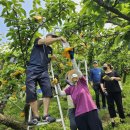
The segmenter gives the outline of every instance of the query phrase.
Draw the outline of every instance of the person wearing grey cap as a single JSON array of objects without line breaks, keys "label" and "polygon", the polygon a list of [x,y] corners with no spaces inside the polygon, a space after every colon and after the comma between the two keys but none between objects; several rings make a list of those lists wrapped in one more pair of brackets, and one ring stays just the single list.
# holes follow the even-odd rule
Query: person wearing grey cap
[{"label": "person wearing grey cap", "polygon": [[43,95],[44,113],[42,117],[42,121],[46,121],[50,123],[55,121],[55,118],[51,117],[48,113],[50,101],[50,99],[52,96],[51,85],[49,76],[48,71],[48,63],[50,62],[52,54],[52,49],[49,45],[53,44],[55,42],[60,41],[64,41],[66,40],[62,37],[59,37],[56,35],[50,33],[48,34],[47,34],[45,38],[37,38],[35,39],[33,48],[31,54],[29,64],[27,65],[26,76],[26,103],[30,105],[33,112],[33,119],[27,123],[29,124],[27,125],[37,125],[40,120],[40,117],[38,112],[37,103],[36,87],[37,83],[40,85],[42,92]]},{"label": "person wearing grey cap", "polygon": [[91,85],[93,88],[95,92],[96,104],[99,110],[101,108],[100,103],[99,96],[101,93],[102,99],[102,108],[106,108],[106,99],[104,94],[101,88],[100,83],[101,75],[102,71],[101,68],[98,67],[98,62],[96,61],[93,62],[93,67],[90,71],[90,77]]}]

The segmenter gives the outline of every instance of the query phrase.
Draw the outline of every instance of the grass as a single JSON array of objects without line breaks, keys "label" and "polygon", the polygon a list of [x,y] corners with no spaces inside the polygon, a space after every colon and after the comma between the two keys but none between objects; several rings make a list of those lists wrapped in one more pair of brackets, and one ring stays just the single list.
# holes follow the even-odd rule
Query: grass
[{"label": "grass", "polygon": [[[120,124],[119,119],[117,116],[116,121],[117,126],[114,129],[111,127],[109,115],[107,108],[106,110],[101,110],[99,111],[99,115],[101,119],[103,124],[104,130],[130,130],[130,96],[129,98],[130,92],[130,76],[127,77],[127,81],[123,86],[123,103],[126,117],[125,121],[127,121],[123,124]],[[22,122],[24,121],[24,118],[22,117],[20,117],[21,110],[15,106],[10,102],[9,101],[5,109],[5,114],[8,115],[9,115],[14,118],[12,119],[18,120]],[[63,113],[64,118],[66,127],[67,130],[70,130],[69,125],[69,120],[67,114],[67,101],[65,97],[61,97],[60,99]],[[33,128],[36,130],[63,130],[61,123],[54,123],[43,126]],[[58,110],[58,106],[56,100],[56,98],[53,98],[51,102],[50,109],[50,114],[57,118],[60,118],[60,115]],[[15,105],[16,104],[22,108],[24,107],[24,102],[19,100],[15,101]],[[5,127],[7,126],[1,125],[0,126],[0,130],[10,130],[12,129]],[[92,89],[90,87],[90,91],[93,97],[94,97],[94,93]],[[42,116],[42,108],[40,108],[40,113]]]}]

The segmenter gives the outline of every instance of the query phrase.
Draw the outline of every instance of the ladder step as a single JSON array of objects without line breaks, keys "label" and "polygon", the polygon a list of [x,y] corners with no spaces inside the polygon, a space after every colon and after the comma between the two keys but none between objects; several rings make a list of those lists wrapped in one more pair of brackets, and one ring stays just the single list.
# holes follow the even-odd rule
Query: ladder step
[{"label": "ladder step", "polygon": [[[52,124],[48,122],[40,122],[36,125],[34,126],[39,126],[43,125]],[[56,119],[56,121],[54,122],[51,123],[60,122],[63,120],[61,119]],[[27,126],[30,127],[35,127],[33,126]]]},{"label": "ladder step", "polygon": [[[53,97],[55,98],[59,96],[60,95],[54,95]],[[39,99],[38,100],[38,101],[42,101],[44,99],[41,98]]]},{"label": "ladder step", "polygon": [[[51,124],[49,122],[41,122],[36,125],[38,126],[42,125]],[[60,119],[56,119],[56,121],[52,123],[59,122],[63,121]]]},{"label": "ladder step", "polygon": [[54,98],[59,96],[57,95],[55,95]]}]

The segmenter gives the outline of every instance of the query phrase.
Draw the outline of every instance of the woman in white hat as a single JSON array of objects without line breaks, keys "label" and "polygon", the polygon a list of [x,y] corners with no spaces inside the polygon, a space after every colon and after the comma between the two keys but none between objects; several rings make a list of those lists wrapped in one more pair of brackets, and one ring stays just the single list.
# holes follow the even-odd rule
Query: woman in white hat
[{"label": "woman in white hat", "polygon": [[101,121],[100,120],[98,116],[97,108],[92,98],[88,88],[86,80],[82,73],[77,66],[76,62],[74,58],[74,51],[69,51],[70,56],[73,66],[74,69],[67,72],[67,78],[70,84],[70,86],[63,91],[61,91],[60,87],[56,87],[58,88],[58,93],[61,95],[71,95],[71,97],[75,106],[75,116],[76,124],[79,130],[103,130]]}]

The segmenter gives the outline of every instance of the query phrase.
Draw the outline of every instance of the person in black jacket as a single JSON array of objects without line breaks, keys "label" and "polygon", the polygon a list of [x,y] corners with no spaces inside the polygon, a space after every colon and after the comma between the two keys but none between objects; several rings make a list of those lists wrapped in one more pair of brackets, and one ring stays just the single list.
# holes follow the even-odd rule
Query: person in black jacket
[{"label": "person in black jacket", "polygon": [[113,127],[115,126],[115,122],[114,119],[116,116],[116,114],[114,102],[116,103],[117,109],[119,114],[120,120],[123,124],[125,117],[123,109],[122,100],[121,91],[118,81],[122,80],[121,79],[119,75],[118,75],[116,71],[112,70],[112,68],[111,64],[106,64],[106,62],[103,66],[104,72],[101,77],[101,87],[103,91],[107,96],[107,100],[108,108],[111,120],[111,123]]}]

